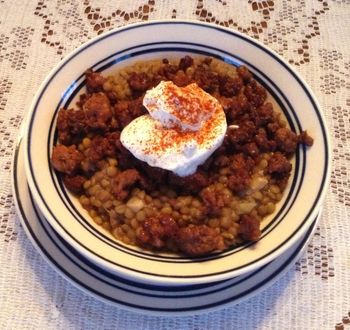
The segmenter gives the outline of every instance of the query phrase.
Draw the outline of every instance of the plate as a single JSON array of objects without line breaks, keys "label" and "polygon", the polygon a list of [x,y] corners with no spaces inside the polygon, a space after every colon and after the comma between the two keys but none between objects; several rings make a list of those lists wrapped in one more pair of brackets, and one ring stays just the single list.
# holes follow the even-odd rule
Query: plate
[{"label": "plate", "polygon": [[315,219],[306,233],[286,252],[274,260],[254,271],[234,278],[216,282],[194,285],[172,286],[158,286],[125,279],[114,274],[106,271],[90,261],[76,251],[60,237],[41,214],[34,202],[26,181],[23,160],[23,153],[21,142],[17,147],[14,157],[13,166],[13,190],[18,214],[26,234],[38,251],[55,270],[73,285],[87,293],[105,302],[127,310],[154,315],[186,315],[203,313],[234,305],[264,290],[270,286],[290,268],[301,255],[316,226],[319,216]]},{"label": "plate", "polygon": [[[34,100],[30,110],[24,138],[25,166],[28,183],[37,206],[56,232],[75,249],[101,267],[125,278],[156,284],[195,284],[222,280],[243,274],[258,268],[277,257],[293,245],[308,229],[316,217],[324,197],[330,172],[329,159],[329,139],[322,113],[310,89],[297,73],[279,56],[258,42],[238,32],[205,23],[184,21],[161,21],[129,25],[100,36],[83,45],[68,56],[54,69],[43,83]],[[71,108],[82,92],[85,84],[84,71],[90,67],[105,74],[139,60],[179,56],[184,54],[210,56],[234,65],[245,64],[260,83],[264,85],[283,112],[292,130],[298,134],[305,130],[314,138],[314,145],[309,149],[300,145],[293,160],[293,174],[283,199],[278,205],[275,213],[262,223],[262,235],[257,243],[244,245],[201,259],[193,259],[171,255],[160,255],[129,246],[115,240],[111,235],[95,224],[73,195],[68,192],[50,165],[51,150],[56,141],[55,121],[59,108]]]}]

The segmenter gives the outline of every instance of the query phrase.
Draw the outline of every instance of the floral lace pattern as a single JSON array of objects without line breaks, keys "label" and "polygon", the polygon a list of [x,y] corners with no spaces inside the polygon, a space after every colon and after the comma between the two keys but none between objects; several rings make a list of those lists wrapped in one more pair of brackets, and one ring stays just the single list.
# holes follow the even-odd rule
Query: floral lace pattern
[{"label": "floral lace pattern", "polygon": [[[350,232],[347,222],[350,217],[350,65],[349,30],[350,0],[245,0],[239,1],[217,0],[162,1],[158,0],[81,0],[26,0],[22,1],[0,0],[0,137],[0,174],[2,186],[0,193],[0,290],[4,295],[0,302],[6,302],[0,309],[0,328],[82,328],[167,329],[177,328],[186,329],[231,329],[236,327],[270,329],[290,328],[301,329],[350,329],[350,305],[347,294],[350,290],[350,283],[348,239]],[[187,316],[180,319],[148,317],[116,309],[99,302],[76,289],[58,276],[41,258],[33,248],[24,234],[16,214],[11,188],[11,170],[12,154],[22,122],[33,94],[50,69],[63,57],[82,43],[102,33],[126,24],[163,18],[172,19],[191,19],[209,22],[237,30],[264,43],[281,55],[302,74],[315,92],[325,113],[333,142],[333,168],[330,186],[320,225],[302,257],[288,273],[271,288],[246,302],[235,307],[200,316]]]}]

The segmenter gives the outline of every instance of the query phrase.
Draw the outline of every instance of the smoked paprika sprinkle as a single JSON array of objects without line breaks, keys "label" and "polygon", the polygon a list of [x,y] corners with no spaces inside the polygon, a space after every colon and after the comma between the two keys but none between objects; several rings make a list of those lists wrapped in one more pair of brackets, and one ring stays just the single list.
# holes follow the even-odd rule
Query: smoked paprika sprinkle
[{"label": "smoked paprika sprinkle", "polygon": [[[265,88],[255,81],[251,73],[243,66],[236,68],[226,63],[208,58],[196,58],[185,56],[177,61],[157,60],[138,63],[106,77],[89,69],[86,73],[87,89],[75,109],[61,109],[58,114],[57,127],[59,142],[53,149],[52,165],[59,173],[66,187],[79,198],[80,203],[89,213],[93,221],[109,232],[119,241],[148,250],[186,255],[192,257],[202,256],[232,248],[246,241],[258,241],[260,234],[260,222],[267,216],[273,213],[286,188],[292,171],[292,158],[300,143],[311,147],[313,139],[304,132],[299,135],[289,129],[280,111],[274,107]],[[208,146],[209,139],[224,128],[225,134],[217,149],[189,175],[181,176],[172,171],[148,164],[133,155],[122,143],[123,132],[133,121],[140,121],[142,125],[134,127],[130,133],[145,139],[145,121],[148,130],[154,130],[143,150],[144,154],[160,156],[166,153],[170,164],[176,160],[173,151],[178,150],[184,141],[187,146],[182,152],[190,154]],[[162,82],[175,84],[170,87],[167,102],[175,106],[172,115],[155,109],[152,118],[143,103],[145,95]],[[216,99],[204,102],[200,97],[192,99],[192,88],[198,88]],[[167,118],[169,127],[163,127]],[[155,96],[151,103],[159,102]],[[176,87],[186,87],[182,91]]]},{"label": "smoked paprika sprinkle", "polygon": [[225,114],[220,103],[209,94],[205,92],[194,83],[184,87],[179,87],[171,82],[160,82],[157,86],[145,93],[143,103],[150,114],[136,118],[121,131],[121,143],[138,159],[145,162],[149,165],[168,170],[182,177],[194,174],[198,166],[204,163],[209,156],[221,145],[225,135],[227,127]]}]

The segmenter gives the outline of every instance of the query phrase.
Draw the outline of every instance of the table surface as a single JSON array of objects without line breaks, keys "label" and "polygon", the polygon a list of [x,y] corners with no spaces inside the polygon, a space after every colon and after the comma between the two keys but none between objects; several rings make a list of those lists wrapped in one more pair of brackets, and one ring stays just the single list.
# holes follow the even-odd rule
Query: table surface
[{"label": "table surface", "polygon": [[[231,0],[118,0],[114,1],[102,0],[0,0],[0,237],[0,329],[211,329],[350,329],[350,251],[349,246],[350,228],[349,224],[350,198],[350,42],[350,0],[344,0],[281,0],[277,1]],[[46,75],[65,55],[84,42],[112,28],[139,21],[159,19],[159,18],[190,19],[206,21],[227,26],[252,36],[281,54],[307,81],[315,93],[325,114],[330,131],[333,145],[332,174],[322,216],[315,234],[303,256],[279,281],[263,292],[237,305],[201,315],[174,317],[146,316],[107,305],[82,292],[57,274],[40,256],[26,236],[16,214],[11,187],[11,172],[12,152],[24,117],[35,92]]]}]

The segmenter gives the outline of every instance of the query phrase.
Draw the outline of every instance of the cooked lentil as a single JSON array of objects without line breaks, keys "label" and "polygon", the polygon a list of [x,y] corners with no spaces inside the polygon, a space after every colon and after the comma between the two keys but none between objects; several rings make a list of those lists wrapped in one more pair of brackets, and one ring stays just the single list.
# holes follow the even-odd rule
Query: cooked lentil
[{"label": "cooked lentil", "polygon": [[[253,79],[246,67],[236,68],[222,62],[208,58],[194,59],[186,55],[178,63],[167,60],[142,62],[123,69],[107,77],[87,70],[87,93],[82,96],[77,109],[61,109],[58,116],[57,127],[60,144],[54,147],[51,164],[64,176],[66,187],[78,195],[81,205],[88,211],[94,222],[111,232],[115,238],[127,244],[136,245],[148,249],[185,254],[191,256],[203,255],[235,246],[247,240],[258,240],[260,233],[259,224],[263,218],[275,211],[277,202],[281,200],[291,170],[290,159],[299,143],[312,144],[312,139],[304,132],[299,136],[289,130],[284,119],[269,103],[266,90]],[[153,168],[137,160],[120,144],[119,135],[121,130],[133,119],[145,113],[142,103],[142,98],[146,90],[158,84],[162,80],[171,80],[180,87],[194,82],[219,100],[226,114],[228,125],[234,125],[227,132],[223,145],[192,176],[180,178],[164,170]]]}]

